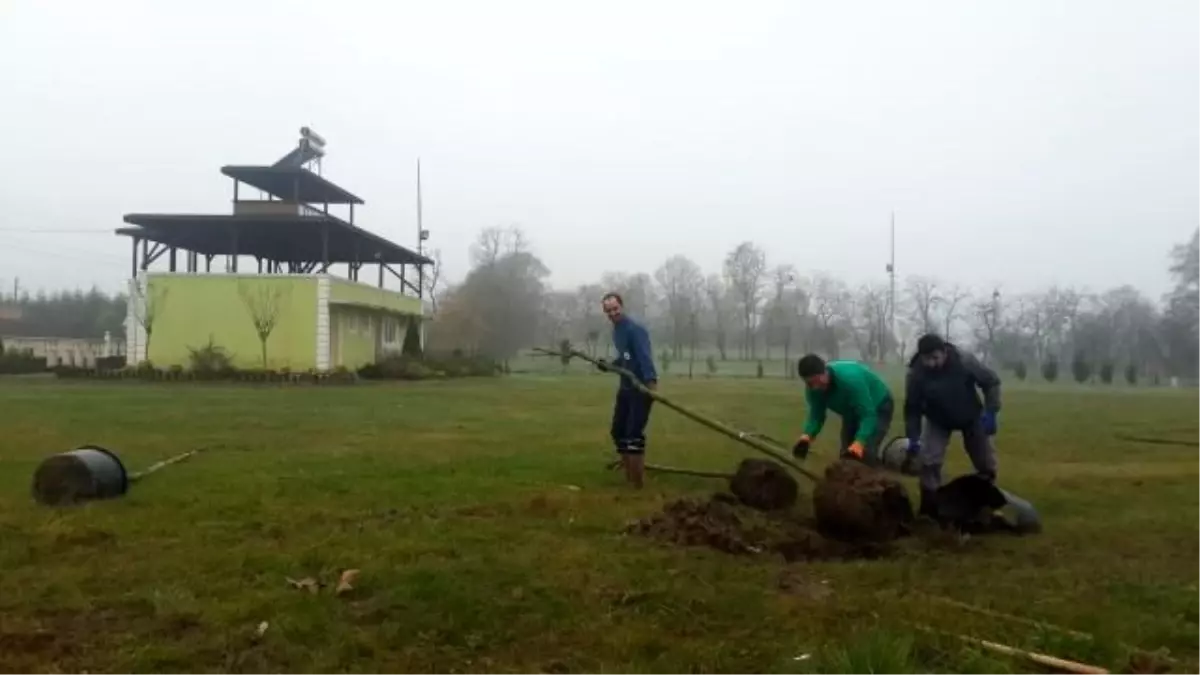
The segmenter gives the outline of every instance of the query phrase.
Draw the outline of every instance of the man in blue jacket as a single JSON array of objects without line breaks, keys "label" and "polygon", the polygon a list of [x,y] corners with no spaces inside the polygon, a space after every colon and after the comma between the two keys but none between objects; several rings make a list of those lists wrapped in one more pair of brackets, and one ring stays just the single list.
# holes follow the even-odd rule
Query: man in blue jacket
[{"label": "man in blue jacket", "polygon": [[[644,475],[645,429],[648,422],[653,399],[637,389],[627,377],[622,376],[616,397],[611,428],[611,435],[628,481],[636,488],[642,488]],[[602,309],[613,325],[612,339],[617,356],[613,364],[629,371],[650,390],[656,390],[657,374],[654,366],[650,338],[645,328],[624,313],[623,300],[618,293],[609,292],[602,299]],[[607,371],[607,365],[601,360],[599,368]]]},{"label": "man in blue jacket", "polygon": [[[936,515],[936,493],[941,484],[941,473],[951,434],[957,431],[961,434],[965,449],[978,475],[994,483],[997,471],[995,449],[992,439],[997,433],[997,415],[1001,406],[1001,382],[996,373],[973,356],[934,334],[925,334],[917,341],[917,353],[910,362],[906,380],[906,398],[904,408],[907,436],[909,440],[909,465],[918,464],[921,495],[920,514]],[[926,423],[922,431],[922,417]]]}]

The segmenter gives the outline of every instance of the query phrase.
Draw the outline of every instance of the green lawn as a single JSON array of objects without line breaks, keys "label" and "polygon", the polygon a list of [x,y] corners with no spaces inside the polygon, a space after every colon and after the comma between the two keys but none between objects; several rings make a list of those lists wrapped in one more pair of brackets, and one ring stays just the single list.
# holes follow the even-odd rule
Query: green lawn
[{"label": "green lawn", "polygon": [[[1197,449],[1116,440],[1119,433],[1197,440],[1196,391],[1010,386],[1000,428],[1001,484],[1038,505],[1047,528],[1040,537],[978,539],[955,551],[914,552],[878,562],[786,564],[774,557],[733,557],[704,549],[678,549],[621,534],[625,524],[684,494],[704,495],[720,485],[711,479],[657,476],[638,494],[601,466],[609,459],[607,428],[613,381],[605,377],[544,375],[410,384],[277,388],[0,381],[0,671],[543,671],[796,672],[1038,671],[1037,667],[915,630],[918,623],[1122,670],[1128,668],[1128,646],[1170,649],[1179,673],[1197,670]],[[32,472],[42,457],[92,442],[115,449],[133,470],[199,445],[211,451],[152,476],[121,499],[58,512],[33,505],[29,492]],[[662,391],[728,422],[787,438],[796,433],[804,411],[797,385],[780,379],[667,379]],[[651,461],[728,471],[749,451],[661,407],[650,427]],[[929,594],[1092,633],[1091,641],[983,616],[926,599]],[[293,589],[286,578],[332,581],[347,567],[362,570],[354,591],[341,596]],[[818,461],[830,457],[835,428],[817,443]],[[956,451],[951,470],[965,470],[965,458]]]}]

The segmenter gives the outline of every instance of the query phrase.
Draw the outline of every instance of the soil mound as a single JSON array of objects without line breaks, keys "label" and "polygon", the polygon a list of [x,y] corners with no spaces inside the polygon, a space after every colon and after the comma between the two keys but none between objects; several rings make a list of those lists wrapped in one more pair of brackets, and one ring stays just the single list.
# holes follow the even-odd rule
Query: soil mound
[{"label": "soil mound", "polygon": [[787,509],[795,505],[798,493],[798,485],[796,479],[780,464],[768,460],[756,459],[745,459],[740,463],[736,472],[730,481],[730,490],[743,504],[762,511],[769,511]]},{"label": "soil mound", "polygon": [[886,543],[908,533],[914,520],[913,509],[905,487],[896,480],[855,460],[841,460],[829,466],[825,472],[825,480],[818,484],[813,493],[813,509],[821,533],[827,537],[847,542],[866,543]]},{"label": "soil mound", "polygon": [[890,552],[889,546],[875,542],[848,542],[831,539],[822,535],[810,520],[798,518],[790,512],[776,511],[767,513],[742,505],[734,495],[719,493],[707,500],[681,499],[668,503],[661,512],[630,524],[627,532],[680,546],[704,546],[732,554],[779,554],[788,561],[869,558],[879,557]]}]

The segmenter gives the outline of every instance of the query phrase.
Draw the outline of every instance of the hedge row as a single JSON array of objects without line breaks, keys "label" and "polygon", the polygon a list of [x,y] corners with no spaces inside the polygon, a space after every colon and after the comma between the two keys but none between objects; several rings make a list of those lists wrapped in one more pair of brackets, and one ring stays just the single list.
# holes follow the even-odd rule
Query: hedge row
[{"label": "hedge row", "polygon": [[240,369],[230,367],[186,369],[180,366],[158,368],[147,362],[134,367],[115,369],[62,366],[51,369],[57,377],[64,379],[90,379],[161,382],[186,382],[209,381],[296,384],[351,384],[361,379],[378,380],[416,380],[490,376],[500,373],[499,366],[491,360],[474,357],[450,356],[417,358],[409,357],[394,357],[351,371],[343,367],[327,372],[312,371],[294,372],[286,370]]}]

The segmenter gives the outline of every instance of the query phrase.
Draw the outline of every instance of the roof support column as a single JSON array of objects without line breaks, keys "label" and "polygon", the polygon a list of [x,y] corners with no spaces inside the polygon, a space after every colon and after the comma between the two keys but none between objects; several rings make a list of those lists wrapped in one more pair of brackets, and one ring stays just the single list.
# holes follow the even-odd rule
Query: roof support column
[{"label": "roof support column", "polygon": [[173,273],[177,271],[177,260],[176,255],[177,251],[176,247],[172,246],[169,250],[169,271]]},{"label": "roof support column", "polygon": [[378,265],[378,286],[381,290],[384,286],[384,264],[381,259]]},{"label": "roof support column", "polygon": [[238,233],[236,229],[231,231],[231,251],[229,271],[233,273],[238,273]]},{"label": "roof support column", "polygon": [[136,278],[138,273],[138,247],[140,238],[136,237],[132,237],[132,248],[131,271],[131,278]]},{"label": "roof support column", "polygon": [[322,223],[320,234],[321,234],[322,258],[322,263],[321,274],[327,273],[329,265],[329,227],[327,222]]},{"label": "roof support column", "polygon": [[149,245],[147,239],[141,239],[142,249],[142,257],[141,270],[145,271],[148,267],[150,259],[149,258]]}]

